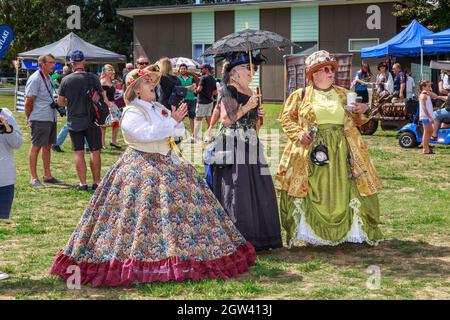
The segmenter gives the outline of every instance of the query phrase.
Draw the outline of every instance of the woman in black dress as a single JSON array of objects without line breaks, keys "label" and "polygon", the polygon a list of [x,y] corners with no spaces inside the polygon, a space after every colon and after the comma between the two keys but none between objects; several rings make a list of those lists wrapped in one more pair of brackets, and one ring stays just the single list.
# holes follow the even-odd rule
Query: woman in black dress
[{"label": "woman in black dress", "polygon": [[[282,247],[278,209],[274,186],[270,172],[264,156],[262,146],[259,141],[257,132],[262,124],[262,119],[265,115],[265,111],[259,104],[259,96],[254,94],[249,86],[252,80],[252,76],[249,55],[245,53],[229,53],[225,57],[229,64],[225,68],[223,83],[225,84],[221,93],[221,128],[216,143],[215,160],[220,159],[224,161],[216,161],[213,167],[213,185],[214,193],[244,237],[254,245],[257,251],[273,249]],[[255,71],[264,59],[258,55],[252,58]]]},{"label": "woman in black dress", "polygon": [[181,81],[174,74],[171,62],[169,58],[162,58],[156,62],[162,75],[159,86],[158,101],[160,103],[170,110],[171,110],[170,98],[176,86],[181,86]]}]

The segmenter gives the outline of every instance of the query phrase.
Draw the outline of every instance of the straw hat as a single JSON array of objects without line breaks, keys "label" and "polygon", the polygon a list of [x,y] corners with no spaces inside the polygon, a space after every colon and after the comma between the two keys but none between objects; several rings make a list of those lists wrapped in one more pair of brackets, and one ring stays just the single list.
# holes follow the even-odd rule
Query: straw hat
[{"label": "straw hat", "polygon": [[306,71],[306,76],[308,80],[311,80],[314,73],[321,68],[325,66],[332,66],[337,69],[338,65],[338,64],[336,60],[330,56],[329,52],[328,52],[324,50],[320,50],[313,53],[309,56],[307,57],[305,61]]},{"label": "straw hat", "polygon": [[134,90],[135,85],[138,79],[139,79],[144,76],[150,77],[149,78],[152,85],[157,86],[159,82],[161,77],[161,73],[159,71],[159,67],[155,64],[147,67],[143,69],[135,69],[129,72],[126,77],[125,81],[126,85],[126,89],[125,96],[128,96],[128,93],[132,90]]}]

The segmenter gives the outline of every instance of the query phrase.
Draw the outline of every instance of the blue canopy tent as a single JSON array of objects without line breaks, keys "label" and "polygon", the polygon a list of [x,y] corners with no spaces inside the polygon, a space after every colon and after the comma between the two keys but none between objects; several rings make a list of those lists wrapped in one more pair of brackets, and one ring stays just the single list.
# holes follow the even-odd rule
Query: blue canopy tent
[{"label": "blue canopy tent", "polygon": [[422,46],[424,50],[424,54],[425,52],[434,50],[438,53],[446,53],[450,52],[450,28],[443,31],[430,35],[423,36],[421,40],[422,40]]},{"label": "blue canopy tent", "polygon": [[433,34],[433,33],[415,20],[413,20],[407,28],[389,40],[381,44],[363,49],[361,51],[361,58],[378,58],[390,55],[395,57],[412,56],[421,56],[421,38]]}]

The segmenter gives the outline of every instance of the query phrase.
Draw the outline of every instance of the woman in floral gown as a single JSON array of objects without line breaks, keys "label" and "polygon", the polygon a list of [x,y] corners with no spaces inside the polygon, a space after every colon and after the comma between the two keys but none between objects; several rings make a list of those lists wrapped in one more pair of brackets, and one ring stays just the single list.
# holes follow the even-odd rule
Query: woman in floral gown
[{"label": "woman in floral gown", "polygon": [[243,238],[204,181],[192,166],[180,157],[172,137],[185,130],[181,121],[188,111],[185,103],[177,110],[169,110],[155,101],[155,89],[161,74],[153,66],[146,70],[134,70],[127,75],[126,107],[124,111],[121,124],[124,139],[129,147],[120,158],[109,170],[96,191],[64,250],[58,253],[50,272],[67,280],[71,275],[69,266],[78,266],[81,272],[81,284],[116,286],[126,286],[133,283],[139,283],[210,279],[226,279],[247,271],[256,259],[254,247]]}]

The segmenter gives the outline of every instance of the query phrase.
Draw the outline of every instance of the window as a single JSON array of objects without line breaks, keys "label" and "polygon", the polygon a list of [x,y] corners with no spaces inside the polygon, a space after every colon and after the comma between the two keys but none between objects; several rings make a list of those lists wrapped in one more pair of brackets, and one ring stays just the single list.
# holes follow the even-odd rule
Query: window
[{"label": "window", "polygon": [[317,41],[305,41],[301,42],[295,42],[293,43],[301,47],[293,46],[292,49],[292,53],[295,54],[304,54],[308,55],[318,50],[318,45]]},{"label": "window", "polygon": [[214,64],[214,60],[213,56],[202,56],[203,52],[207,50],[211,45],[212,44],[194,44],[193,47],[193,53],[192,58],[202,64],[204,63],[208,63],[212,65]]},{"label": "window", "polygon": [[379,44],[379,38],[370,38],[366,39],[349,39],[348,46],[348,51],[351,52],[359,52],[364,48],[374,46]]}]

